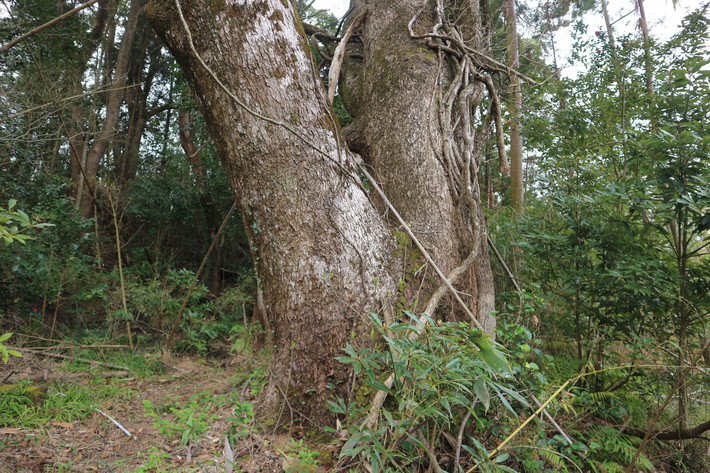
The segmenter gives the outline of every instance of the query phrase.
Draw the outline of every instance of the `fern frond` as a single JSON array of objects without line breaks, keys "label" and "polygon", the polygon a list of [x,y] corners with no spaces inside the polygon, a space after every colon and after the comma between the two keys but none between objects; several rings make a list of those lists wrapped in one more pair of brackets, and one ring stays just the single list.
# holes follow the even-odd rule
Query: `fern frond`
[{"label": "fern frond", "polygon": [[621,465],[615,462],[611,461],[606,461],[608,462],[604,462],[600,465],[604,473],[624,473],[624,467]]},{"label": "fern frond", "polygon": [[616,393],[608,391],[602,391],[598,392],[590,392],[589,395],[591,399],[597,402],[610,399],[618,399],[618,395]]},{"label": "fern frond", "polygon": [[546,450],[540,450],[540,454],[549,465],[556,468],[565,468],[564,464],[564,460],[558,453],[551,450],[544,449]]}]

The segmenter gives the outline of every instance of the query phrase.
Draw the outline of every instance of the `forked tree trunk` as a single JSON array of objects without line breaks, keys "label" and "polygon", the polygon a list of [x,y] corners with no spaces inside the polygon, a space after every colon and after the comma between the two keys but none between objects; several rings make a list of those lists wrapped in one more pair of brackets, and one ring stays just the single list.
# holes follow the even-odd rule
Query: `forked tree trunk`
[{"label": "forked tree trunk", "polygon": [[100,129],[93,137],[93,141],[90,146],[86,143],[82,143],[78,148],[82,150],[81,155],[75,153],[72,160],[72,179],[73,195],[76,206],[82,216],[87,217],[92,217],[96,187],[96,180],[100,162],[118,130],[121,107],[125,92],[124,87],[126,83],[130,56],[138,24],[138,17],[141,12],[141,2],[137,0],[132,0],[125,29],[119,49],[114,73],[109,90],[106,95],[106,102],[105,115]]},{"label": "forked tree trunk", "polygon": [[[381,218],[386,208],[381,200],[374,205],[360,181],[352,152],[348,151],[316,70],[303,32],[289,3],[278,0],[239,2],[181,2],[181,10],[192,35],[188,35],[173,0],[151,0],[146,9],[150,21],[176,57],[190,83],[240,205],[263,292],[265,308],[275,334],[268,398],[273,402],[286,398],[290,407],[317,423],[328,417],[322,400],[344,390],[348,374],[334,359],[347,342],[369,332],[365,316],[368,310],[380,311],[397,297],[397,281],[401,273],[393,231],[399,227]],[[370,3],[372,10],[363,27],[366,52],[358,100],[371,119],[357,118],[355,141],[393,201],[446,273],[459,265],[473,249],[478,258],[459,285],[475,313],[492,328],[493,283],[485,245],[485,229],[478,201],[476,174],[458,188],[449,186],[451,172],[437,159],[449,136],[426,125],[437,112],[431,101],[440,68],[437,55],[422,41],[408,38],[407,24],[421,2],[402,1]],[[468,149],[475,148],[474,137],[469,133]],[[474,97],[481,95],[478,84],[472,92]],[[432,278],[431,286],[441,284]]]}]

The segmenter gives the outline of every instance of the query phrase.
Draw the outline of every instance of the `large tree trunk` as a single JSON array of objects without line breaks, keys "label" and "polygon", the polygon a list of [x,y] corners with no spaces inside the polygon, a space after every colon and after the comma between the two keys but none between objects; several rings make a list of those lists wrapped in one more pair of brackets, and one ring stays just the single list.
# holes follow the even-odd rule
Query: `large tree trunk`
[{"label": "large tree trunk", "polygon": [[339,143],[339,129],[324,96],[323,86],[315,73],[308,45],[299,30],[294,12],[279,0],[258,1],[231,5],[215,2],[185,2],[182,9],[193,36],[196,51],[230,91],[238,95],[243,107],[218,86],[192,50],[172,0],[154,0],[146,10],[155,29],[163,37],[183,69],[196,97],[239,203],[264,293],[265,308],[274,327],[276,348],[272,356],[272,381],[268,395],[273,402],[285,395],[290,405],[315,422],[321,421],[325,411],[322,401],[332,393],[328,388],[347,385],[347,370],[334,360],[356,329],[366,323],[364,316],[368,310],[378,310],[396,290],[393,241],[364,190],[343,143]]},{"label": "large tree trunk", "polygon": [[[396,295],[400,272],[393,230],[399,228],[380,218],[386,207],[380,199],[373,205],[359,179],[354,156],[346,147],[310,55],[310,50],[290,5],[279,0],[235,2],[181,2],[181,9],[190,31],[188,35],[173,0],[152,0],[146,8],[150,21],[176,57],[190,83],[240,205],[263,290],[265,308],[275,333],[269,397],[273,402],[287,397],[290,406],[317,423],[326,417],[323,400],[344,387],[347,373],[333,358],[352,337],[365,333],[367,311],[387,309]],[[358,116],[352,137],[391,199],[447,275],[473,252],[476,258],[459,285],[471,307],[488,328],[492,329],[493,289],[485,242],[486,232],[478,202],[477,161],[469,158],[465,171],[447,168],[439,158],[445,146],[466,147],[454,143],[455,135],[427,125],[437,112],[431,101],[440,68],[437,54],[407,35],[407,24],[421,2],[399,0],[395,2],[371,2],[371,13],[363,25],[366,54],[360,75],[359,108],[368,110],[369,121]],[[457,130],[462,144],[465,139],[467,154],[478,145],[471,130]],[[468,96],[481,99],[480,83]],[[430,290],[441,283],[431,276]],[[464,103],[472,110],[477,104],[475,99]],[[477,13],[477,2],[470,3]]]},{"label": "large tree trunk", "polygon": [[[456,288],[466,295],[463,299],[490,333],[496,324],[491,314],[494,308],[493,280],[487,253],[487,234],[480,206],[478,171],[486,131],[473,129],[473,114],[483,99],[484,84],[473,79],[477,71],[473,64],[462,64],[436,52],[425,39],[411,39],[407,25],[420,11],[423,2],[416,0],[379,1],[375,0],[356,0],[352,5],[370,11],[363,24],[359,54],[347,64],[341,89],[354,121],[345,132],[348,142],[374,171],[389,199],[446,274],[462,264],[473,251],[475,255],[465,275],[457,281]],[[486,50],[478,1],[458,1],[446,6],[456,10],[457,28],[466,43],[480,51]],[[437,21],[435,7],[416,17],[414,33],[428,32]],[[440,315],[461,319],[462,314],[452,299],[441,305]],[[430,290],[441,284],[430,268],[426,268],[431,281]],[[410,303],[427,302],[427,296],[417,291]],[[405,278],[421,268],[406,268]],[[423,264],[417,258],[404,264]],[[454,32],[440,30],[441,35]]]}]

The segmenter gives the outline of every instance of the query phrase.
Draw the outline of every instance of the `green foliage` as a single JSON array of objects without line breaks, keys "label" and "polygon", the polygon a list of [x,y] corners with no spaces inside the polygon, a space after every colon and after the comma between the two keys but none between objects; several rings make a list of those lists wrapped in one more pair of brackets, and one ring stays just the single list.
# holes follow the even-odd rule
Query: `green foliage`
[{"label": "green foliage", "polygon": [[258,329],[256,324],[245,328],[242,323],[243,315],[246,306],[252,304],[253,278],[244,278],[241,283],[226,290],[218,297],[214,297],[204,285],[198,282],[194,287],[194,272],[183,270],[169,270],[164,276],[145,278],[130,277],[126,282],[126,290],[128,305],[128,314],[121,309],[121,295],[117,291],[112,293],[109,302],[109,306],[116,308],[109,313],[110,320],[119,322],[127,319],[147,326],[160,333],[166,333],[170,331],[183,304],[186,303],[184,314],[180,321],[179,327],[181,336],[177,340],[176,347],[178,351],[206,353],[210,350],[217,350],[222,343],[232,339],[232,350],[239,352],[246,350]]},{"label": "green foliage", "polygon": [[[144,378],[154,375],[164,373],[165,367],[156,356],[148,352],[131,353],[130,351],[111,349],[101,349],[93,348],[92,345],[100,345],[109,335],[106,330],[98,330],[88,333],[82,333],[76,332],[72,334],[76,343],[85,346],[81,348],[72,349],[72,356],[85,359],[127,367],[133,376]],[[69,372],[87,372],[98,373],[106,369],[100,366],[88,366],[83,361],[67,360],[62,365],[63,369]]]},{"label": "green foliage", "polygon": [[[33,228],[44,228],[52,224],[31,222],[29,216],[23,211],[19,209],[15,209],[17,202],[15,199],[10,199],[7,208],[0,208],[0,236],[3,240],[6,247],[13,242],[23,244],[28,240],[34,237],[25,233]],[[7,364],[10,356],[18,357],[22,357],[21,353],[15,350],[7,348],[3,343],[11,337],[14,333],[5,333],[0,335],[0,354],[3,364]]]},{"label": "green foliage", "polygon": [[3,240],[6,246],[14,242],[23,243],[30,239],[34,239],[32,235],[26,233],[33,228],[41,228],[50,226],[53,224],[45,223],[40,223],[32,222],[27,214],[23,211],[19,209],[15,209],[17,202],[15,199],[10,199],[7,208],[0,207],[0,236]]},{"label": "green foliage", "polygon": [[[498,248],[518,248],[506,256],[516,264],[518,280],[529,281],[521,303],[520,295],[499,290],[512,313],[500,316],[508,321],[534,316],[541,322],[537,332],[554,358],[540,369],[555,385],[584,370],[596,372],[585,376],[554,406],[570,427],[568,431],[577,442],[570,446],[560,435],[529,440],[534,448],[515,453],[525,471],[545,471],[546,465],[562,471],[574,471],[573,462],[584,471],[623,471],[636,453],[639,439],[620,433],[619,425],[637,425],[642,429],[657,410],[665,408],[664,425],[678,424],[674,386],[678,375],[649,365],[677,365],[677,356],[696,357],[707,329],[708,297],[710,274],[708,219],[710,215],[707,118],[710,114],[710,75],[708,71],[708,20],[703,9],[685,18],[684,29],[664,45],[653,44],[654,96],[646,92],[643,44],[631,37],[618,37],[615,50],[601,31],[590,38],[580,24],[573,56],[587,68],[576,79],[565,79],[545,90],[536,90],[523,117],[531,174],[524,216],[498,211],[490,227]],[[690,418],[702,423],[702,396],[688,397]],[[634,469],[653,472],[647,445],[636,461]],[[707,381],[688,377],[696,392],[707,392]],[[522,309],[528,297],[537,301],[530,315]],[[666,407],[663,403],[669,395],[675,399]],[[643,367],[613,369],[622,365]]]},{"label": "green foliage", "polygon": [[257,397],[264,389],[268,380],[267,364],[262,361],[252,359],[238,365],[236,374],[229,381],[236,387],[241,387],[242,391],[246,389],[245,384],[250,387],[249,392],[252,397]]},{"label": "green foliage", "polygon": [[[595,471],[612,471],[614,470],[623,471],[624,467],[630,463],[636,454],[641,441],[639,438],[623,434],[617,429],[605,427],[594,427],[590,431],[585,433],[584,437],[588,446],[590,454],[587,462],[590,466],[596,464]],[[655,471],[654,467],[649,459],[645,454],[641,453],[636,460],[635,465],[635,470],[643,472],[648,471]]]},{"label": "green foliage", "polygon": [[162,451],[157,447],[154,446],[149,448],[148,453],[148,458],[145,464],[128,473],[173,473],[173,469],[166,466],[170,459],[170,454]]},{"label": "green foliage", "polygon": [[304,0],[296,0],[295,5],[299,15],[302,21],[318,27],[332,34],[336,34],[336,30],[338,25],[338,19],[331,13],[327,10],[317,9],[312,6],[312,2]]},{"label": "green foliage", "polygon": [[37,388],[25,384],[21,384],[0,396],[0,426],[5,427],[36,428],[41,427],[52,421],[70,422],[84,419],[95,413],[95,409],[101,400],[116,396],[119,389],[126,395],[132,394],[124,388],[106,387],[100,384],[85,386],[78,384],[70,384],[56,383],[47,390],[46,396],[38,397],[32,390]]},{"label": "green foliage", "polygon": [[292,439],[285,453],[297,459],[301,465],[318,465],[321,453],[318,451],[311,450],[305,443],[303,439],[297,440]]},{"label": "green foliage", "polygon": [[97,261],[88,252],[95,242],[93,238],[91,221],[79,218],[66,196],[66,184],[60,179],[38,179],[32,189],[23,188],[22,173],[0,173],[0,186],[19,196],[23,206],[35,221],[52,222],[52,225],[42,224],[41,232],[32,234],[32,239],[26,239],[22,245],[0,246],[0,292],[4,294],[2,310],[8,315],[19,317],[36,330],[42,323],[42,318],[50,318],[52,314],[61,312],[82,317],[86,308],[91,307],[102,297],[105,279],[96,273]]},{"label": "green foliage", "polygon": [[[532,290],[549,304],[550,337],[554,340],[572,339],[576,344],[578,358],[587,357],[595,338],[603,338],[603,343],[651,333],[667,338],[678,334],[680,321],[668,324],[669,314],[678,311],[678,292],[687,292],[687,308],[698,315],[708,310],[700,287],[708,285],[707,259],[700,258],[710,242],[705,226],[710,207],[707,192],[710,176],[704,163],[710,150],[705,124],[708,113],[708,74],[701,69],[708,61],[703,39],[707,37],[706,21],[691,15],[684,32],[659,49],[656,96],[645,95],[641,48],[629,38],[618,38],[622,47],[612,52],[605,38],[600,35],[590,42],[578,44],[577,53],[587,64],[588,72],[565,82],[548,101],[537,101],[525,120],[528,146],[535,158],[538,181],[531,184],[524,218],[511,220],[501,214],[491,227],[505,247],[505,235],[515,235],[507,242],[525,251],[521,276],[540,285]],[[698,333],[699,325],[694,323],[693,333]]]},{"label": "green foliage", "polygon": [[[380,390],[389,394],[388,401],[378,414],[380,422],[376,428],[357,422],[365,413],[357,403],[347,404],[341,399],[331,402],[330,409],[336,414],[345,416],[350,436],[341,452],[342,457],[360,458],[370,464],[374,471],[399,471],[425,458],[427,449],[447,449],[447,436],[453,436],[464,418],[472,417],[472,423],[484,430],[490,426],[490,418],[485,414],[492,409],[502,409],[514,418],[518,415],[517,410],[529,404],[512,386],[512,370],[499,348],[481,332],[462,323],[439,323],[425,316],[425,325],[419,330],[416,315],[407,313],[416,325],[396,322],[386,326],[375,314],[370,317],[385,345],[381,348],[357,350],[349,344],[345,349],[346,356],[338,357],[339,361],[350,364],[366,390]],[[474,434],[465,438],[464,447],[471,455],[482,453]],[[390,373],[394,374],[392,387],[388,388],[383,381]],[[497,465],[492,471],[511,471],[502,465]]]},{"label": "green foliage", "polygon": [[15,350],[7,348],[3,343],[9,339],[14,333],[6,333],[1,335],[0,336],[0,356],[4,364],[7,364],[10,356],[18,357],[22,357],[22,354]]},{"label": "green foliage", "polygon": [[241,439],[251,434],[255,430],[253,426],[254,420],[254,408],[252,403],[248,402],[236,401],[234,404],[233,418],[230,418],[231,424],[228,433],[229,441],[234,445]]},{"label": "green foliage", "polygon": [[[205,392],[190,397],[186,404],[180,405],[174,403],[158,406],[147,400],[143,401],[143,407],[146,412],[145,416],[151,418],[154,427],[169,440],[179,436],[182,447],[193,444],[207,432],[211,422],[220,418],[209,411],[214,406],[223,406],[229,403],[235,402],[234,395],[219,395],[215,396],[210,392]],[[232,435],[244,433],[244,425],[250,423],[253,416],[253,409],[249,403],[235,403],[235,416],[232,420],[233,424]]]}]

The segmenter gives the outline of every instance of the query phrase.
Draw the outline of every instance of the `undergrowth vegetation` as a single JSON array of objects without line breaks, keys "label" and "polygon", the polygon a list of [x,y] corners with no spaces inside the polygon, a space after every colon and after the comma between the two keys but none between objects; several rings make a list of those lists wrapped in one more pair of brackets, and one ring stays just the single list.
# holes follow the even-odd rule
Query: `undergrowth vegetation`
[{"label": "undergrowth vegetation", "polygon": [[94,414],[103,401],[110,400],[115,403],[137,394],[135,390],[115,384],[106,384],[103,379],[85,385],[70,383],[57,382],[45,387],[24,383],[19,383],[15,385],[4,385],[0,399],[0,427],[19,427],[29,429],[41,428],[51,422],[71,422],[85,419]]},{"label": "undergrowth vegetation", "polygon": [[[489,232],[502,256],[496,264],[497,331],[494,339],[462,322],[444,322],[435,316],[402,310],[392,322],[370,315],[374,343],[366,347],[348,343],[338,360],[350,368],[349,393],[327,403],[334,423],[321,429],[294,425],[298,405],[277,420],[261,417],[260,402],[268,387],[269,336],[257,304],[260,286],[243,222],[228,212],[234,198],[199,116],[189,126],[201,142],[204,173],[198,179],[179,148],[170,143],[171,127],[150,120],[151,137],[139,176],[119,187],[119,176],[107,171],[97,192],[96,218],[80,218],[69,198],[68,166],[42,160],[34,142],[18,144],[18,158],[1,163],[0,179],[0,358],[8,374],[0,385],[0,428],[46,431],[55,423],[80,423],[100,414],[101,407],[136,402],[139,419],[153,426],[157,444],[140,452],[142,465],[124,471],[143,473],[201,471],[175,461],[175,452],[187,452],[219,435],[219,449],[208,452],[221,459],[231,447],[244,456],[271,448],[269,436],[286,433],[289,443],[272,448],[284,459],[287,473],[318,472],[327,467],[338,471],[467,473],[640,472],[691,473],[710,471],[705,433],[673,439],[708,421],[710,353],[710,172],[708,20],[705,8],[687,17],[681,32],[663,44],[653,43],[655,93],[646,92],[643,44],[627,36],[614,47],[602,33],[590,35],[582,22],[575,27],[574,55],[586,68],[575,78],[561,78],[529,91],[523,120],[528,158],[527,200],[523,209],[508,209],[507,180],[487,167]],[[162,383],[181,355],[224,370],[215,375],[229,382],[228,392],[172,393],[159,399],[136,401],[146,384]],[[19,357],[41,356],[48,349],[61,355],[60,374],[82,375],[82,382],[12,380]],[[171,94],[186,90],[185,78],[176,70],[164,72]],[[554,75],[552,70],[523,62],[524,73]],[[23,449],[20,442],[1,437],[0,450]],[[186,92],[176,105],[182,111],[195,107]],[[341,99],[336,99],[339,118],[349,120]],[[337,28],[333,18],[323,18],[329,28]],[[122,468],[127,460],[119,459],[111,467]]]},{"label": "undergrowth vegetation", "polygon": [[[525,327],[508,322],[512,314],[503,314],[495,344],[479,332],[459,323],[439,323],[425,316],[420,323],[411,313],[415,323],[384,324],[376,317],[372,318],[384,342],[380,348],[356,351],[349,345],[340,361],[351,365],[364,386],[350,405],[339,399],[331,403],[330,410],[340,417],[349,434],[341,452],[341,463],[352,471],[369,470],[383,472],[409,471],[416,465],[432,465],[434,471],[531,472],[569,471],[598,472],[623,471],[630,464],[635,464],[634,471],[655,471],[650,454],[639,450],[642,437],[624,433],[621,424],[643,426],[650,413],[645,406],[639,406],[636,398],[615,393],[596,391],[591,387],[599,373],[591,364],[582,363],[571,370],[564,360],[544,353],[539,340]],[[373,396],[358,397],[372,390],[387,392],[387,399],[381,407],[369,402]],[[389,387],[384,381],[391,375]]]}]

